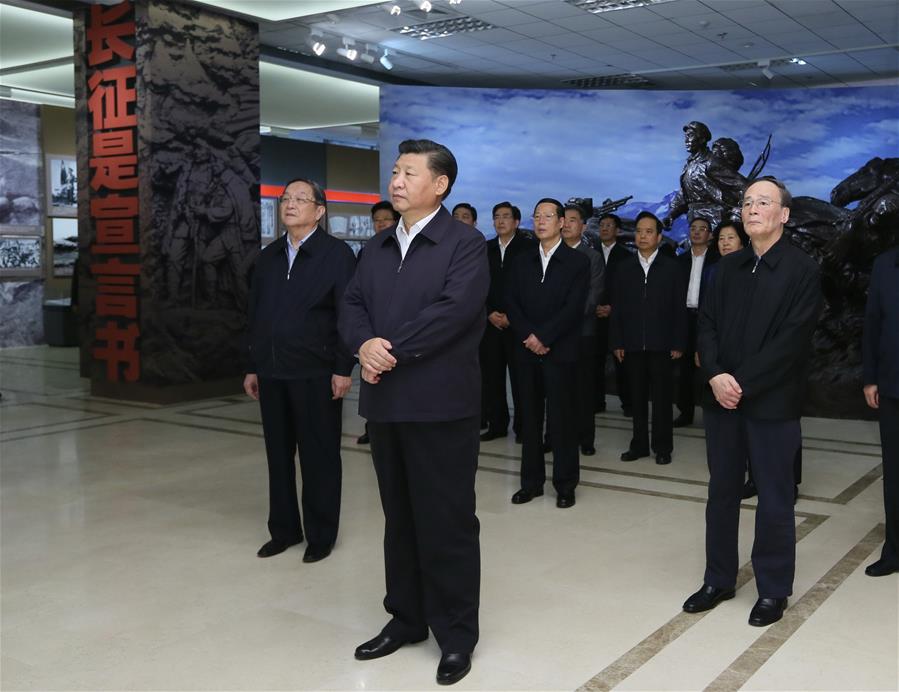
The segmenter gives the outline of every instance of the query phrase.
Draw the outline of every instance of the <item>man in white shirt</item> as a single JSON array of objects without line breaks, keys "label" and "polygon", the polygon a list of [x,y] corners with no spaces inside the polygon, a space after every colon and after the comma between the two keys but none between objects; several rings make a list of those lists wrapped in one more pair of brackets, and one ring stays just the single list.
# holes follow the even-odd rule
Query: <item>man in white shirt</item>
[{"label": "man in white shirt", "polygon": [[695,398],[695,357],[698,310],[701,297],[710,266],[719,259],[718,253],[711,245],[711,228],[708,220],[701,217],[694,217],[689,226],[690,250],[678,256],[677,261],[687,288],[686,304],[688,317],[687,324],[687,342],[684,357],[680,359],[676,383],[676,403],[680,413],[673,423],[674,427],[683,427],[692,424],[694,418]]}]

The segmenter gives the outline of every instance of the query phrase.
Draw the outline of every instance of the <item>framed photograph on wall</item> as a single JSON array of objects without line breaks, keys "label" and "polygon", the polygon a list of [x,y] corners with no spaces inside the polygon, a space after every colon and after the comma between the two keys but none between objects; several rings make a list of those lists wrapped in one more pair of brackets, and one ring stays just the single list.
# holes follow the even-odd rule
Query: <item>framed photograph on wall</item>
[{"label": "framed photograph on wall", "polygon": [[78,229],[77,218],[51,218],[52,240],[52,264],[54,277],[65,277],[72,276],[76,259],[78,254]]},{"label": "framed photograph on wall", "polygon": [[42,238],[38,228],[28,234],[0,233],[0,278],[39,278],[43,277]]},{"label": "framed photograph on wall", "polygon": [[45,169],[47,188],[47,194],[48,216],[63,217],[77,217],[77,167],[75,157],[66,155],[52,154],[45,154]]},{"label": "framed photograph on wall", "polygon": [[277,198],[271,197],[262,197],[260,201],[261,209],[261,220],[260,227],[261,243],[264,247],[278,236],[278,202]]}]

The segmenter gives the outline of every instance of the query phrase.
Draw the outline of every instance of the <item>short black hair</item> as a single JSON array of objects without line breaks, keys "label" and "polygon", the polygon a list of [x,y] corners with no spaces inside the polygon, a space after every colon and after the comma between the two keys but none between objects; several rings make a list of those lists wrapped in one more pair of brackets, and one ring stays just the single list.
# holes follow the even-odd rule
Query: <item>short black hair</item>
[{"label": "short black hair", "polygon": [[581,221],[585,223],[587,220],[587,214],[585,209],[580,204],[569,203],[564,206],[564,212],[575,211],[580,215]]},{"label": "short black hair", "polygon": [[599,219],[599,223],[606,219],[612,220],[616,227],[616,228],[620,229],[622,224],[621,219],[619,216],[613,213],[606,213],[601,215]]},{"label": "short black hair", "polygon": [[291,184],[298,183],[304,183],[308,185],[312,188],[314,202],[319,206],[323,206],[327,207],[327,200],[322,186],[317,182],[311,179],[299,177],[289,180],[284,186],[285,191]]},{"label": "short black hair", "polygon": [[743,190],[743,196],[745,196],[747,190],[753,185],[759,182],[768,182],[773,184],[779,189],[781,197],[780,203],[782,207],[790,209],[792,204],[792,195],[783,182],[772,176],[761,176],[750,181],[749,180]]},{"label": "short black hair", "polygon": [[508,201],[504,201],[499,203],[494,206],[492,211],[492,215],[495,216],[498,210],[506,208],[510,209],[515,220],[521,221],[521,213],[519,209],[513,205]]},{"label": "short black hair", "polygon": [[446,175],[448,179],[447,187],[440,200],[446,199],[450,194],[458,173],[458,167],[455,157],[447,147],[431,140],[425,139],[414,140],[410,139],[400,142],[398,149],[399,155],[408,154],[427,154],[427,167],[435,176]]},{"label": "short black hair", "polygon": [[647,211],[642,211],[635,217],[635,226],[641,220],[646,218],[650,218],[655,222],[656,226],[656,230],[657,234],[661,234],[663,226],[661,222],[657,216],[651,212]]},{"label": "short black hair", "polygon": [[454,206],[451,213],[454,214],[456,210],[461,208],[466,209],[470,212],[474,221],[477,221],[478,216],[476,208],[469,203],[465,202],[460,202]]},{"label": "short black hair", "polygon": [[749,244],[750,240],[746,233],[742,223],[738,221],[726,220],[718,224],[714,231],[714,242],[717,243],[721,230],[725,228],[734,228],[744,247]]},{"label": "short black hair", "polygon": [[565,209],[563,204],[558,200],[554,198],[541,198],[534,206],[535,213],[538,206],[542,204],[552,204],[556,206],[557,212],[556,212],[560,219],[564,219],[564,213]]},{"label": "short black hair", "polygon": [[522,217],[521,211],[518,207],[513,205],[512,208],[513,216],[516,220],[521,221]]},{"label": "short black hair", "polygon": [[689,225],[696,221],[700,221],[704,222],[707,226],[708,230],[711,231],[712,229],[712,224],[710,220],[704,216],[697,215],[692,217],[689,221]]},{"label": "short black hair", "polygon": [[398,221],[401,216],[399,212],[395,210],[390,201],[386,200],[382,200],[371,206],[370,214],[373,218],[376,212],[383,210],[388,210],[394,215],[394,220]]}]

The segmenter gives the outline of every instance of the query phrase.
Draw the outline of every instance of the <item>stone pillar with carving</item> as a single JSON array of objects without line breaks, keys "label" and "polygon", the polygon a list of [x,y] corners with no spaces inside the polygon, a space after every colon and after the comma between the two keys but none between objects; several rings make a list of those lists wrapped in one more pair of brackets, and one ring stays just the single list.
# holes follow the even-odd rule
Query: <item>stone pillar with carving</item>
[{"label": "stone pillar with carving", "polygon": [[250,275],[259,247],[259,29],[253,24],[199,7],[158,0],[138,0],[111,6],[93,5],[76,13],[76,104],[79,181],[79,227],[83,373],[90,377],[94,394],[152,401],[174,401],[238,391],[242,372],[242,349]]}]

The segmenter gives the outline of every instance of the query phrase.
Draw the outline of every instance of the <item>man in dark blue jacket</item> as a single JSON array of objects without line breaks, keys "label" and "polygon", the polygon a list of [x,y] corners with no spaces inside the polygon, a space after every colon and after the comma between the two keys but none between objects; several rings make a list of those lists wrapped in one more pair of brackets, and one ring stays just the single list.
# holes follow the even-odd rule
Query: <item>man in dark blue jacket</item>
[{"label": "man in dark blue jacket", "polygon": [[510,268],[505,294],[508,319],[517,343],[515,354],[522,412],[521,488],[512,496],[512,504],[523,504],[542,494],[546,476],[542,441],[544,400],[547,412],[550,442],[553,453],[553,484],[557,493],[557,508],[569,508],[575,504],[575,491],[579,478],[576,371],[580,345],[580,336],[590,278],[590,262],[587,257],[563,242],[561,232],[564,222],[564,206],[556,199],[546,198],[538,201],[534,211],[534,228],[538,243],[517,258]]},{"label": "man in dark blue jacket", "polygon": [[402,141],[389,186],[391,201],[402,217],[395,229],[371,238],[345,295],[339,325],[344,341],[358,357],[363,371],[359,413],[368,420],[371,449],[385,517],[385,608],[392,617],[379,635],[357,647],[355,657],[363,661],[391,654],[404,645],[426,639],[430,628],[443,652],[436,676],[440,684],[452,684],[467,675],[477,640],[480,574],[479,525],[475,512],[475,477],[479,444],[480,386],[478,348],[486,320],[484,308],[489,279],[484,237],[475,229],[453,219],[442,204],[458,174],[456,160],[447,148],[429,140]]},{"label": "man in dark blue jacket", "polygon": [[663,239],[661,221],[650,212],[644,210],[636,218],[635,242],[638,252],[621,263],[614,277],[614,306],[611,314],[609,344],[617,360],[625,365],[633,410],[633,435],[628,449],[620,457],[622,461],[632,461],[649,455],[650,446],[648,405],[652,398],[652,447],[658,464],[670,464],[673,447],[672,412],[673,382],[673,361],[682,357],[687,337],[686,288],[676,260],[661,252],[659,247]]},{"label": "man in dark blue jacket", "polygon": [[738,531],[745,462],[748,456],[759,498],[752,555],[752,564],[759,596],[749,616],[749,625],[767,626],[781,619],[792,591],[795,568],[794,460],[801,443],[800,416],[807,371],[807,357],[823,301],[818,263],[784,237],[784,225],[789,217],[792,197],[782,182],[766,176],[749,184],[744,193],[741,218],[752,245],[719,260],[714,280],[703,300],[699,320],[698,348],[704,379],[709,382],[716,403],[703,409],[710,476],[706,512],[706,568],[702,587],[684,602],[683,610],[694,613],[709,610],[722,601],[733,598],[738,569]]},{"label": "man in dark blue jacket", "polygon": [[875,261],[871,277],[866,309],[863,346],[864,365],[863,369],[864,393],[868,406],[878,410],[882,445],[885,518],[885,540],[880,559],[868,566],[865,571],[868,576],[883,576],[899,571],[899,246],[879,256]]},{"label": "man in dark blue jacket", "polygon": [[[249,304],[249,368],[243,385],[248,395],[260,401],[269,473],[270,513],[268,523],[271,539],[258,552],[259,557],[271,557],[302,541],[305,533],[308,543],[303,562],[315,562],[329,555],[337,537],[341,490],[341,464],[340,449],[342,399],[350,387],[350,375],[354,362],[337,334],[337,313],[345,288],[354,272],[355,258],[346,243],[331,236],[319,224],[327,209],[323,189],[312,180],[298,179],[288,183],[280,200],[280,219],[288,232],[262,250],[256,264]],[[298,447],[302,479],[302,522],[297,497],[294,455]]]}]

